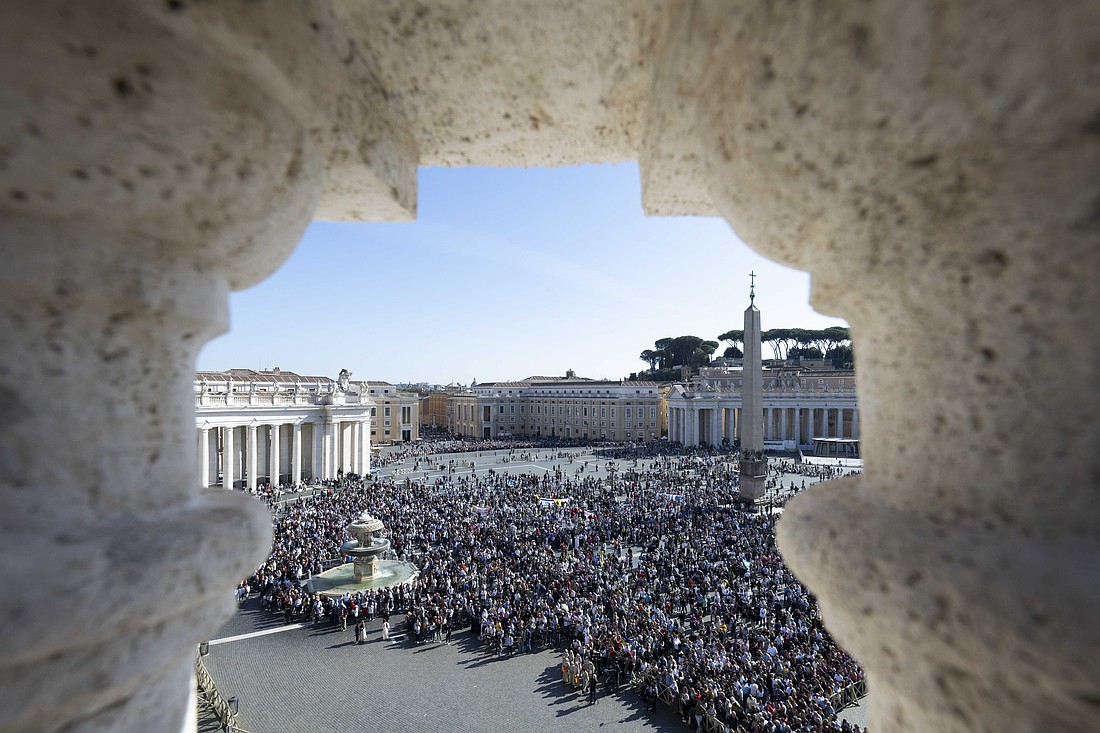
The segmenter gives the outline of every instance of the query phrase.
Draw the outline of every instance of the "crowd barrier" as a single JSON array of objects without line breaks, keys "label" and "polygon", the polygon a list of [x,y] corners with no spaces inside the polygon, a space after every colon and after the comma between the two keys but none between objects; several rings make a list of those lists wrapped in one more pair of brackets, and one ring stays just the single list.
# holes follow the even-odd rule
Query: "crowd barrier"
[{"label": "crowd barrier", "polygon": [[226,733],[249,733],[238,726],[236,721],[237,713],[227,700],[223,698],[202,661],[201,653],[196,655],[195,671],[198,693],[211,708]]},{"label": "crowd barrier", "polygon": [[854,704],[867,695],[867,685],[866,678],[855,682],[839,691],[830,697],[830,703],[834,710],[838,712],[847,707]]}]

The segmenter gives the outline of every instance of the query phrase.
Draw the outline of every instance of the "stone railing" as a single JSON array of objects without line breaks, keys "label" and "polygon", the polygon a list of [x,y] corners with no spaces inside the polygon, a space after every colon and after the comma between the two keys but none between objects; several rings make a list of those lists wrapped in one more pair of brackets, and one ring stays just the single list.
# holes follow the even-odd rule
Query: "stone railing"
[{"label": "stone railing", "polygon": [[[322,394],[312,393],[263,393],[232,392],[234,393],[209,393],[198,397],[196,401],[196,407],[218,407],[226,405],[269,406],[302,406],[323,404],[325,397],[330,397],[329,393]],[[347,401],[351,404],[356,404],[351,400]]]},{"label": "stone railing", "polygon": [[[761,391],[765,396],[776,397],[792,397],[818,399],[825,399],[843,397],[855,399],[857,395],[855,388],[827,389],[792,387],[766,387]],[[685,395],[691,398],[708,397],[740,397],[743,393],[742,388],[734,388],[716,387],[712,389],[698,385],[685,386]]]}]

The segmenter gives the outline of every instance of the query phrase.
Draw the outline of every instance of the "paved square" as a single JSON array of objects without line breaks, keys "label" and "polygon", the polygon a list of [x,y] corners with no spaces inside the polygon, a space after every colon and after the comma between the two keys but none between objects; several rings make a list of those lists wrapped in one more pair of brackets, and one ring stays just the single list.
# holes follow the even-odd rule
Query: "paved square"
[{"label": "paved square", "polygon": [[[663,707],[650,714],[639,697],[625,687],[615,696],[602,695],[598,704],[589,706],[585,697],[560,681],[560,655],[552,650],[504,658],[484,654],[477,638],[466,631],[453,636],[451,645],[425,644],[416,648],[404,640],[385,642],[380,639],[380,620],[368,624],[370,642],[356,646],[353,627],[310,626],[213,645],[204,661],[224,696],[238,696],[240,703],[239,726],[253,733],[296,733],[383,730],[389,733],[515,731],[565,732],[588,731],[655,731],[683,733],[688,728]],[[260,610],[254,598],[217,634],[219,639],[282,626],[281,619]]]}]

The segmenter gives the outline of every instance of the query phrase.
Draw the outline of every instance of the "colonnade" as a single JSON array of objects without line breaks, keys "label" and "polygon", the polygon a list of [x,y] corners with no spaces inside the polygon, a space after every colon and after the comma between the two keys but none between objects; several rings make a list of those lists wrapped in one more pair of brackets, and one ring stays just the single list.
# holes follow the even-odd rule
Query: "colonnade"
[{"label": "colonnade", "polygon": [[[825,406],[820,407],[792,406],[764,406],[764,440],[793,440],[798,445],[811,445],[815,438],[859,438],[859,407]],[[741,406],[696,405],[681,407],[669,405],[669,440],[688,446],[704,444],[719,445],[725,440],[732,443],[741,437],[742,412]]]},{"label": "colonnade", "polygon": [[342,473],[366,474],[370,472],[370,420],[300,419],[293,422],[265,423],[253,420],[245,424],[207,425],[198,428],[197,443],[201,486],[221,485],[226,488],[253,489],[262,484],[298,484],[305,480],[322,480],[335,478]]}]

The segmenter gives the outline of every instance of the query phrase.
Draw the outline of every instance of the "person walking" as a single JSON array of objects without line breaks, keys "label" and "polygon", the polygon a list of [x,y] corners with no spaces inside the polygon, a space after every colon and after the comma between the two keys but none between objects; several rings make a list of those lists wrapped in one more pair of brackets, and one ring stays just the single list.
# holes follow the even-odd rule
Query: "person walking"
[{"label": "person walking", "polygon": [[588,683],[588,690],[589,694],[588,699],[589,705],[598,703],[598,682],[596,672],[592,672],[589,676]]},{"label": "person walking", "polygon": [[365,620],[361,620],[356,624],[355,631],[355,636],[356,644],[359,645],[366,642],[366,629]]}]

